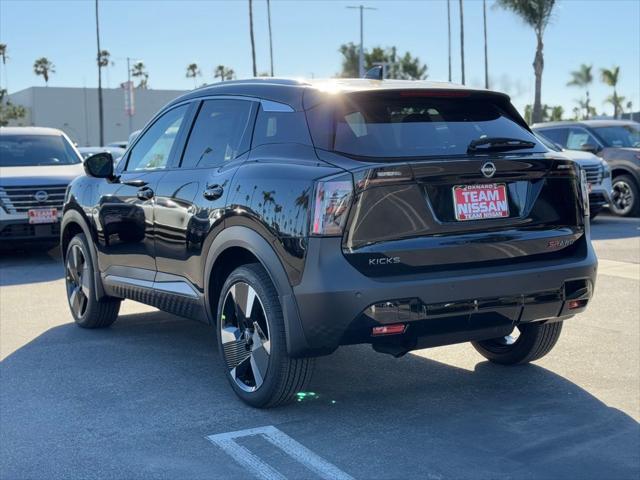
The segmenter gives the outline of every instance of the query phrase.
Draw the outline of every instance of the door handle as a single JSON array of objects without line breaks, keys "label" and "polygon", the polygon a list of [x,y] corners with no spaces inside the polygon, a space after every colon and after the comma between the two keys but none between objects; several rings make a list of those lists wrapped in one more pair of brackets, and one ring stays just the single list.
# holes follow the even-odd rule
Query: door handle
[{"label": "door handle", "polygon": [[146,186],[144,186],[137,190],[137,196],[139,199],[144,201],[149,200],[154,197],[154,191],[150,188]]},{"label": "door handle", "polygon": [[203,193],[204,198],[211,201],[218,199],[222,196],[224,191],[222,186],[221,186],[217,184],[213,185],[208,185],[206,189]]}]

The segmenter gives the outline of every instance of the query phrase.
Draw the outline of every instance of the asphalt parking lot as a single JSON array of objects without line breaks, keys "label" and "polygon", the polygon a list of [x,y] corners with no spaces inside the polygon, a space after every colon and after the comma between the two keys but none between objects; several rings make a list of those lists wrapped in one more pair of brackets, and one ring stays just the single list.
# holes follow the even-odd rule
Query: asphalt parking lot
[{"label": "asphalt parking lot", "polygon": [[168,478],[346,478],[369,479],[558,478],[637,479],[640,473],[640,221],[601,216],[593,223],[593,236],[600,263],[596,294],[588,312],[567,322],[558,345],[548,356],[532,365],[512,368],[491,365],[466,344],[419,351],[396,360],[364,346],[344,348],[332,356],[319,359],[310,391],[290,406],[267,411],[253,410],[237,401],[219,367],[212,329],[127,300],[114,327],[100,331],[81,330],[73,325],[64,294],[63,270],[55,251],[0,252],[0,455],[0,476],[3,480],[29,478]]}]

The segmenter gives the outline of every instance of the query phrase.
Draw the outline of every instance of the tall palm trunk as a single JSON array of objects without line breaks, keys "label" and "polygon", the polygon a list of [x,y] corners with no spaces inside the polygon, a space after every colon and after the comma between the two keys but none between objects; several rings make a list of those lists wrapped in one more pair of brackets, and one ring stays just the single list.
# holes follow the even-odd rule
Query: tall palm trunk
[{"label": "tall palm trunk", "polygon": [[619,111],[619,103],[616,89],[615,86],[613,91],[614,107],[614,119],[618,119]]},{"label": "tall palm trunk", "polygon": [[461,59],[461,82],[464,86],[465,82],[465,73],[464,50],[464,30],[463,7],[463,0],[459,0],[460,27]]},{"label": "tall palm trunk", "polygon": [[267,0],[267,6],[268,24],[269,42],[270,64],[270,72],[272,78],[274,75],[273,56],[272,33],[271,23],[271,19],[270,0]]},{"label": "tall palm trunk", "polygon": [[532,115],[532,122],[534,123],[543,121],[542,120],[541,91],[542,76],[544,67],[543,50],[543,43],[542,32],[537,33],[537,47],[533,65],[535,77],[535,93],[533,110]]},{"label": "tall palm trunk", "polygon": [[486,5],[486,0],[483,0],[483,17],[484,39],[484,58],[485,80],[485,88],[489,90],[488,62],[488,55],[487,32],[487,28]]},{"label": "tall palm trunk", "polygon": [[452,70],[451,47],[451,28],[450,5],[450,0],[447,0],[447,10],[448,32],[448,81],[451,82],[452,80]]},{"label": "tall palm trunk", "polygon": [[253,17],[252,4],[252,0],[249,0],[249,11],[250,33],[251,47],[252,55],[252,59],[253,77],[257,77],[256,57],[255,52],[255,45],[253,25]]},{"label": "tall palm trunk", "polygon": [[99,120],[99,145],[102,146],[105,144],[104,139],[103,112],[103,105],[102,84],[101,71],[102,67],[101,56],[100,40],[99,29],[99,23],[98,0],[95,0],[95,9],[96,27],[97,49],[98,78],[98,98]]}]

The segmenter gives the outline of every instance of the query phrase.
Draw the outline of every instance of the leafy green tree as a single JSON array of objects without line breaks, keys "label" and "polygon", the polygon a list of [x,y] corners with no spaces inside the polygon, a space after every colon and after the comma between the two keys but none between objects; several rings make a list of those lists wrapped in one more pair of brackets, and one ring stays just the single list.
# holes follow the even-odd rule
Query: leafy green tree
[{"label": "leafy green tree", "polygon": [[[408,51],[403,55],[399,55],[396,47],[389,47],[385,49],[379,47],[375,47],[369,52],[365,50],[364,55],[365,71],[377,65],[384,65],[385,78],[418,80],[428,78],[427,65],[421,63],[418,57],[413,57]],[[343,57],[342,66],[342,70],[340,76],[344,78],[357,78],[359,73],[358,63],[359,59],[358,45],[351,43],[341,45],[339,50]]]},{"label": "leafy green tree", "polygon": [[34,72],[37,76],[42,76],[45,81],[45,85],[48,86],[48,82],[51,74],[55,73],[55,65],[49,60],[45,57],[41,57],[35,61],[33,66]]},{"label": "leafy green tree", "polygon": [[571,72],[571,79],[567,84],[567,86],[574,86],[584,88],[586,92],[586,100],[580,104],[584,110],[585,114],[585,119],[589,119],[593,110],[590,104],[590,99],[589,86],[593,83],[592,65],[582,64],[578,70]]},{"label": "leafy green tree", "polygon": [[7,94],[6,89],[0,89],[0,126],[7,126],[11,120],[20,120],[26,116],[26,110],[23,106],[19,105],[15,105],[10,102],[4,100]]},{"label": "leafy green tree", "polygon": [[214,70],[214,79],[219,78],[221,82],[231,80],[235,78],[235,73],[233,69],[225,67],[224,65],[218,65]]},{"label": "leafy green tree", "polygon": [[618,118],[618,114],[622,111],[622,101],[618,100],[617,87],[620,71],[620,66],[615,66],[610,69],[603,68],[600,70],[602,82],[609,86],[613,88],[613,94],[606,99],[605,103],[611,103],[614,108],[614,118]]},{"label": "leafy green tree", "polygon": [[201,72],[197,64],[196,63],[192,63],[187,66],[186,71],[186,78],[193,78],[194,84],[194,88],[198,87],[197,86],[197,76],[201,76]]},{"label": "leafy green tree", "polygon": [[535,92],[532,119],[534,123],[542,121],[542,113],[541,92],[542,76],[544,68],[544,61],[543,50],[544,46],[543,39],[544,33],[552,17],[553,9],[555,5],[555,0],[497,0],[496,5],[507,10],[511,11],[517,15],[528,25],[534,29],[537,41],[536,51],[533,64],[535,79]]},{"label": "leafy green tree", "polygon": [[137,88],[144,89],[148,89],[148,81],[149,75],[146,69],[146,67],[142,61],[139,61],[134,63],[132,67],[131,74],[134,78],[139,78],[139,83]]}]

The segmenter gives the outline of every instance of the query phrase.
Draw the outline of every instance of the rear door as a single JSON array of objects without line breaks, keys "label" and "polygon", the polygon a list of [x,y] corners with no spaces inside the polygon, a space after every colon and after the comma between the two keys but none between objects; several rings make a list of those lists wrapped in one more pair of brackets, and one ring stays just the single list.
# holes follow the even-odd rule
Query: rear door
[{"label": "rear door", "polygon": [[[101,272],[116,267],[126,267],[132,276],[147,276],[152,280],[156,269],[153,221],[153,206],[158,183],[164,174],[174,152],[175,144],[189,109],[189,105],[182,105],[167,111],[145,130],[124,159],[125,165],[117,182],[102,182],[99,188],[99,200],[95,217],[99,238],[99,261]],[[121,268],[120,275],[127,276],[127,272]]]},{"label": "rear door", "polygon": [[204,100],[198,105],[194,123],[188,135],[184,151],[176,157],[175,164],[161,179],[155,198],[154,229],[156,233],[156,260],[158,271],[186,278],[193,285],[203,287],[202,271],[203,257],[216,231],[222,228],[229,186],[236,169],[246,158],[251,142],[254,118],[258,103],[249,99],[219,98]]}]

